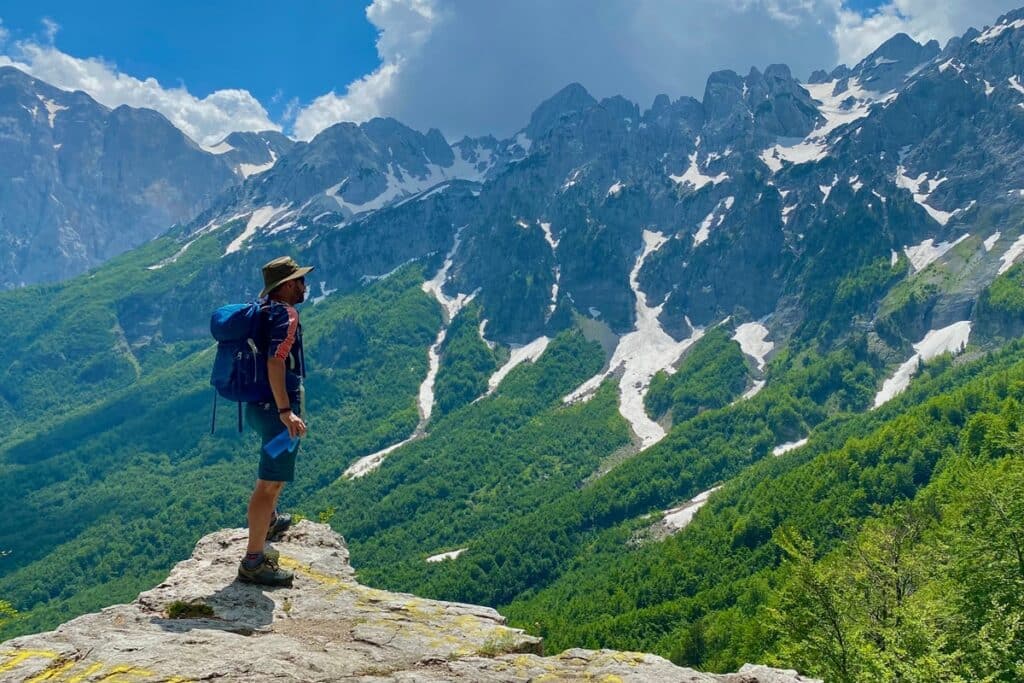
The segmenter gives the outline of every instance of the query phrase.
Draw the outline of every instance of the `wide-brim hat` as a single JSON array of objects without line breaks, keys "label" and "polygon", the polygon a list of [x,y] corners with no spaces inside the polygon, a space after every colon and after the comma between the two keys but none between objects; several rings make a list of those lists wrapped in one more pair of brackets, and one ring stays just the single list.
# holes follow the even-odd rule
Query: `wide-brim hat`
[{"label": "wide-brim hat", "polygon": [[303,277],[310,272],[314,270],[314,266],[300,266],[292,257],[284,256],[270,261],[262,267],[262,271],[264,282],[264,287],[259,296],[264,297],[285,282]]}]

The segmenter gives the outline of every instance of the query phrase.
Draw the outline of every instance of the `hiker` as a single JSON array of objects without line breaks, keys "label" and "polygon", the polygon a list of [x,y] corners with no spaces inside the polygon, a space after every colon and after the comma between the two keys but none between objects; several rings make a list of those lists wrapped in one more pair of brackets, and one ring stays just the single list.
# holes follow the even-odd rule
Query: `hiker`
[{"label": "hiker", "polygon": [[246,404],[246,421],[261,437],[260,461],[257,481],[248,506],[249,539],[246,554],[239,567],[238,576],[241,581],[266,585],[291,585],[293,573],[280,569],[277,562],[278,552],[265,549],[265,543],[291,526],[291,515],[277,513],[277,502],[285,483],[293,480],[298,444],[272,458],[263,447],[286,429],[292,438],[303,437],[307,429],[304,419],[304,389],[305,365],[302,344],[302,329],[295,306],[304,301],[306,294],[305,276],[313,267],[301,267],[291,257],[281,257],[271,261],[262,268],[264,287],[260,294],[260,321],[254,340],[260,353],[266,353],[267,375],[272,393],[272,401]]}]

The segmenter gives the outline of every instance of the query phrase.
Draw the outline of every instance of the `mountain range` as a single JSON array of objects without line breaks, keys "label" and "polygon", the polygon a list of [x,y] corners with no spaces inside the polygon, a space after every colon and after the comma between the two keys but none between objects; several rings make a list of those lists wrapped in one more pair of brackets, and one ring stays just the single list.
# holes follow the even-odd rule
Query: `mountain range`
[{"label": "mountain range", "polygon": [[[1024,285],[1024,84],[1024,9],[940,46],[896,35],[860,62],[797,81],[784,65],[710,75],[702,98],[658,96],[647,111],[619,96],[598,100],[574,83],[544,102],[516,135],[447,141],[436,129],[422,134],[392,119],[336,124],[304,144],[273,134],[236,134],[204,151],[151,111],[103,108],[80,93],[62,93],[10,69],[0,70],[0,109],[22,107],[10,123],[31,191],[0,199],[0,212],[39,220],[39,230],[3,238],[23,246],[5,278],[9,286],[88,274],[2,293],[0,309],[19,313],[20,327],[4,330],[6,346],[20,349],[0,375],[0,472],[16,493],[0,504],[9,531],[0,532],[0,594],[24,614],[3,635],[55,626],[69,615],[135,596],[187,553],[198,536],[238,522],[251,473],[250,438],[209,433],[209,311],[257,295],[259,266],[284,252],[317,267],[303,315],[309,341],[311,430],[300,474],[285,501],[344,533],[362,581],[432,597],[489,604],[554,645],[651,650],[678,663],[724,672],[751,660],[793,666],[831,680],[998,675],[1009,681],[1024,639],[1009,617],[1020,606],[1013,548],[1024,526],[1019,455]],[[79,248],[25,199],[51,190],[78,214],[98,217]],[[152,170],[120,174],[111,156]],[[77,121],[101,137],[74,143]],[[141,141],[159,140],[172,152],[146,153]],[[991,561],[971,575],[968,551]],[[888,566],[877,549],[898,548]],[[70,261],[32,256],[75,253]]]}]

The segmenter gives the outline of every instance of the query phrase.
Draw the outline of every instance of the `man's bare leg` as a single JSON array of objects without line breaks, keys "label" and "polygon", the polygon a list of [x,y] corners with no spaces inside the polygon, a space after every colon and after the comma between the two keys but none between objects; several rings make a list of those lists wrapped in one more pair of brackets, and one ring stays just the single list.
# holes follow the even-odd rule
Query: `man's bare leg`
[{"label": "man's bare leg", "polygon": [[261,553],[264,549],[271,519],[279,496],[284,486],[284,482],[269,481],[258,479],[249,503],[248,510],[249,539],[246,553]]}]

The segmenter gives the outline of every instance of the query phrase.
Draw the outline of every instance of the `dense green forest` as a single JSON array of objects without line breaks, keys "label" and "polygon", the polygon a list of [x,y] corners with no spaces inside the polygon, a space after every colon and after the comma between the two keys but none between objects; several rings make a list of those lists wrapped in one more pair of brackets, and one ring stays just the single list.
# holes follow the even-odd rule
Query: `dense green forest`
[{"label": "dense green forest", "polygon": [[[378,470],[353,481],[340,476],[353,461],[409,437],[418,423],[416,398],[443,316],[438,303],[421,290],[425,264],[412,263],[388,277],[302,308],[311,373],[308,382],[310,430],[295,484],[286,488],[284,507],[330,524],[347,539],[361,581],[426,596],[496,605],[516,624],[543,636],[550,653],[575,645],[651,651],[703,670],[732,670],[746,661],[771,662],[835,680],[1019,680],[1024,659],[1024,550],[1024,344],[940,358],[926,365],[907,392],[874,411],[868,409],[890,367],[874,353],[878,340],[857,331],[832,344],[825,336],[798,337],[777,352],[765,372],[767,387],[751,400],[739,398],[750,379],[748,363],[726,328],[713,328],[683,356],[674,373],[655,375],[646,399],[649,414],[672,422],[666,439],[637,454],[619,407],[618,380],[611,377],[589,401],[566,405],[561,398],[603,369],[608,357],[588,324],[559,332],[538,361],[519,366],[487,397],[487,380],[509,355],[480,338],[481,309],[472,303],[450,322],[441,352],[434,413],[424,435],[392,453]],[[258,446],[251,434],[236,434],[234,406],[223,406],[216,435],[209,434],[211,344],[201,334],[132,345],[125,327],[144,297],[165,297],[169,287],[198,288],[231,235],[200,238],[169,270],[145,269],[175,247],[160,240],[67,284],[18,290],[0,295],[0,310],[26,309],[24,326],[6,333],[25,353],[3,371],[1,408],[8,428],[0,441],[0,475],[15,493],[0,503],[7,525],[0,539],[0,638],[50,628],[74,615],[133,597],[162,578],[205,532],[242,524]],[[841,307],[888,291],[885,313],[895,322],[923,294],[892,283],[894,267],[870,260],[818,303],[836,325]],[[995,280],[979,299],[979,326],[1004,340],[1024,307],[1019,266]],[[720,485],[689,527],[660,541],[647,533],[664,510]],[[426,564],[426,556],[466,547],[458,560]],[[806,437],[808,445],[774,458],[773,447]]]}]

